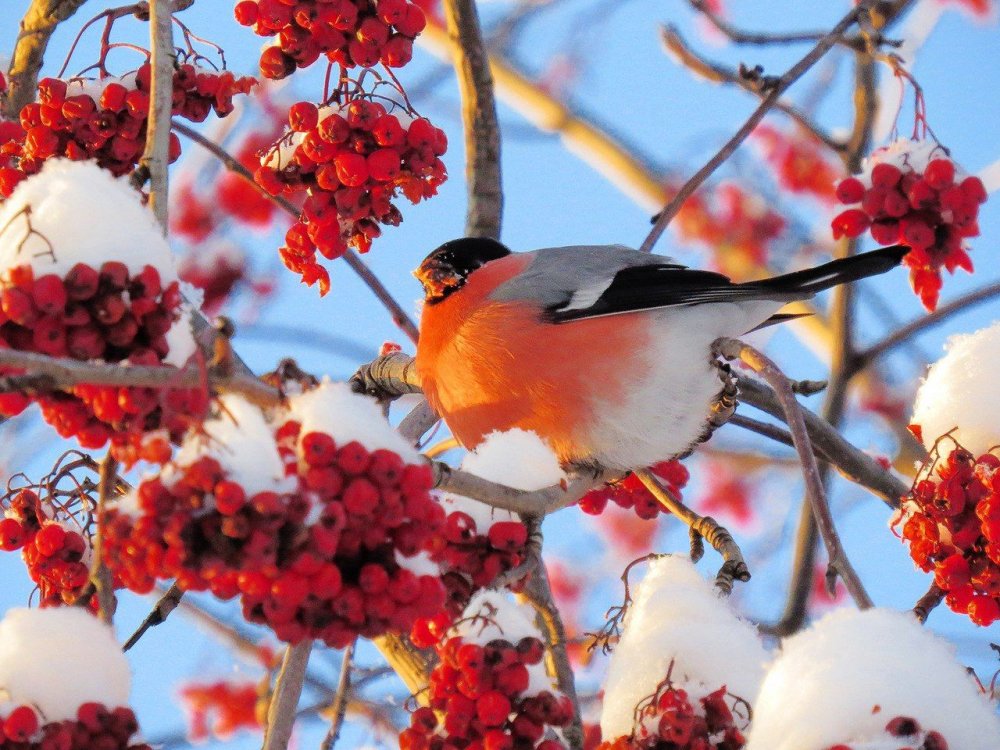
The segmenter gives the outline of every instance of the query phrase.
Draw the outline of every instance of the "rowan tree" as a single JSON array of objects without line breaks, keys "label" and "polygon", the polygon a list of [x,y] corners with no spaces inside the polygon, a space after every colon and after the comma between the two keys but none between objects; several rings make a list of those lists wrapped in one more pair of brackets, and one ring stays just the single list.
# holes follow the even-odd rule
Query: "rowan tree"
[{"label": "rowan tree", "polygon": [[[983,134],[997,113],[983,94],[996,79],[995,6],[990,0],[866,0],[807,11],[786,2],[753,9],[711,0],[670,3],[434,0],[146,0],[131,4],[78,0],[19,0],[3,18],[9,63],[0,77],[0,398],[7,484],[0,521],[5,616],[0,621],[0,750],[222,746],[398,746],[407,750],[713,750],[983,750],[1000,746],[993,629],[1000,618],[1000,437],[992,378],[1000,353],[996,324],[955,340],[942,358],[927,343],[982,326],[968,312],[1000,294],[990,258],[999,170]],[[434,246],[460,235],[500,238],[516,248],[622,242],[748,280],[899,242],[909,248],[900,269],[788,307],[799,318],[770,335],[717,341],[713,352],[727,384],[703,446],[633,473],[571,469],[535,434],[512,430],[463,449],[423,399],[411,356],[418,337],[411,270]]]}]

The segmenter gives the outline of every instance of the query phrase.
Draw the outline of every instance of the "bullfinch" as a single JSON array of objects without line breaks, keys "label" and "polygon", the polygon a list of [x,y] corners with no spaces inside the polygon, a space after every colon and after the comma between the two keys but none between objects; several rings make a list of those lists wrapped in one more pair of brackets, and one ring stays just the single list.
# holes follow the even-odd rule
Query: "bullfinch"
[{"label": "bullfinch", "polygon": [[568,246],[516,253],[491,238],[465,238],[448,242],[431,252],[415,272],[425,291],[416,357],[417,370],[427,399],[463,446],[473,449],[488,433],[516,428],[533,431],[547,441],[564,465],[626,471],[643,468],[688,452],[705,434],[711,409],[722,389],[711,346],[718,337],[736,337],[787,316],[774,315],[787,302],[806,299],[830,287],[888,271],[899,263],[909,247],[889,247],[764,280],[737,284],[721,274],[687,268],[667,258],[621,246]]}]

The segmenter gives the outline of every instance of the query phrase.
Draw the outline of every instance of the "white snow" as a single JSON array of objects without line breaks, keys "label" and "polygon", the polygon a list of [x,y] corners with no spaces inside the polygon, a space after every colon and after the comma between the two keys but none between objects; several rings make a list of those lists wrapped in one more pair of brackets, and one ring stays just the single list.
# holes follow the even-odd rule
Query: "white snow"
[{"label": "white snow", "polygon": [[[476,449],[466,455],[462,462],[462,469],[485,479],[524,491],[535,491],[558,483],[566,478],[557,458],[548,445],[536,433],[517,429],[490,433]],[[473,519],[480,534],[485,534],[494,523],[520,520],[517,516],[509,511],[497,509],[478,501],[455,495],[445,494],[440,499],[447,512],[459,511],[467,514]]]},{"label": "white snow", "polygon": [[53,273],[62,276],[76,263],[85,263],[95,268],[110,260],[124,263],[132,274],[138,274],[147,264],[157,268],[164,286],[177,278],[171,251],[151,211],[143,206],[137,192],[127,183],[127,177],[116,178],[93,162],[53,159],[46,162],[40,173],[21,182],[9,199],[0,206],[0,276],[15,266],[30,265],[37,276]]},{"label": "white snow", "polygon": [[165,336],[169,350],[163,360],[164,364],[170,365],[180,368],[184,367],[197,350],[197,344],[195,339],[192,318],[193,314],[191,304],[183,301],[180,306],[180,316],[167,332]]},{"label": "white snow", "polygon": [[865,742],[880,739],[887,722],[898,715],[915,718],[923,729],[940,731],[950,747],[959,750],[996,750],[1000,745],[1000,718],[955,658],[952,646],[918,624],[911,614],[881,609],[862,611],[844,609],[829,614],[812,627],[784,641],[780,655],[767,674],[754,706],[754,718],[745,750],[823,750],[839,743]]},{"label": "white snow", "polygon": [[[517,604],[508,594],[489,590],[481,590],[470,601],[463,613],[461,620],[449,631],[449,635],[457,635],[467,642],[485,646],[491,641],[498,639],[506,640],[516,646],[519,640],[526,637],[533,637],[545,642],[543,636],[534,622],[535,610],[528,605]],[[547,675],[544,658],[539,664],[526,666],[529,673],[529,687],[520,695],[533,696],[545,691],[555,694],[559,692],[552,679]]]},{"label": "white snow", "polygon": [[738,618],[726,601],[718,596],[713,586],[700,575],[690,561],[680,556],[667,556],[650,562],[647,574],[639,585],[632,583],[633,602],[625,619],[622,635],[609,664],[601,722],[602,736],[610,740],[632,733],[635,707],[645,698],[653,694],[669,672],[673,683],[687,690],[694,697],[700,697],[725,685],[729,692],[753,704],[769,657],[755,628],[749,623]]},{"label": "white snow", "polygon": [[995,397],[996,364],[1000,359],[1000,320],[974,333],[951,336],[945,346],[946,354],[931,366],[925,379],[918,389],[911,422],[921,425],[926,448],[930,449],[937,438],[957,427],[953,435],[958,442],[978,456],[1000,443],[1000,401]]},{"label": "white snow", "polygon": [[74,719],[80,705],[87,702],[98,702],[110,707],[127,706],[130,688],[129,666],[110,628],[80,607],[39,609],[10,609],[0,623],[0,696],[20,705],[30,704],[39,710],[45,722]]},{"label": "white snow", "polygon": [[290,416],[301,423],[301,437],[313,431],[328,433],[340,447],[354,440],[360,443],[370,452],[379,449],[388,449],[398,454],[408,464],[418,464],[421,459],[416,451],[395,429],[390,426],[377,402],[372,398],[352,392],[348,384],[325,379],[319,387],[291,397],[289,401]]},{"label": "white snow", "polygon": [[[901,138],[876,150],[863,161],[861,173],[857,177],[867,186],[871,186],[871,173],[875,166],[882,163],[892,164],[901,170],[904,174],[911,171],[921,173],[925,170],[930,161],[940,158],[950,158],[946,150],[932,138],[916,141],[905,138]],[[955,167],[956,182],[960,180],[966,175],[956,162]]]},{"label": "white snow", "polygon": [[394,556],[397,564],[402,568],[407,570],[417,576],[429,576],[437,578],[441,577],[441,569],[439,564],[433,561],[427,552],[419,552],[415,555],[410,557],[405,556],[396,549]]},{"label": "white snow", "polygon": [[98,79],[93,79],[78,77],[67,80],[67,96],[88,95],[98,104],[101,96],[109,84],[119,84],[130,91],[136,89],[136,74],[132,72],[119,77],[114,76]]},{"label": "white snow", "polygon": [[228,393],[218,399],[220,415],[204,422],[201,431],[188,436],[178,451],[174,462],[179,466],[187,466],[206,454],[217,460],[232,480],[238,482],[249,496],[263,491],[290,492],[296,490],[294,478],[286,477],[283,463],[278,453],[273,431],[261,410],[241,396]]}]

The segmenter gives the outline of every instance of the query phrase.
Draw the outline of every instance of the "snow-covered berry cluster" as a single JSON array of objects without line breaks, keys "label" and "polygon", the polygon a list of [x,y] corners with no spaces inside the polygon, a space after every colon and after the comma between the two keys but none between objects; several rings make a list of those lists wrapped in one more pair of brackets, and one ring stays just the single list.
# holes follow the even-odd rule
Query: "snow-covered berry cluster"
[{"label": "snow-covered berry cluster", "polygon": [[932,141],[912,141],[903,139],[873,153],[865,162],[862,174],[842,180],[836,190],[838,200],[849,207],[832,220],[833,238],[860,236],[868,230],[876,242],[885,245],[900,243],[912,248],[903,261],[910,268],[911,284],[927,310],[935,309],[941,287],[941,268],[952,274],[957,267],[971,272],[973,268],[964,240],[979,235],[978,217],[979,207],[988,197],[981,179],[966,174],[950,157],[946,149]]},{"label": "snow-covered berry cluster", "polygon": [[342,256],[351,246],[362,252],[369,250],[373,239],[381,235],[379,224],[397,226],[403,218],[393,201],[400,191],[414,204],[433,195],[448,176],[440,157],[448,148],[445,134],[424,118],[414,119],[401,110],[391,114],[378,102],[357,98],[341,106],[318,107],[305,101],[293,105],[289,113],[290,131],[264,156],[254,178],[272,195],[295,195],[308,191],[299,220],[288,230],[280,255],[285,265],[310,286],[318,281],[321,294],[329,290],[329,274],[316,260],[317,251],[328,260]]},{"label": "snow-covered berry cluster", "polygon": [[[20,125],[24,132],[23,139],[0,143],[0,196],[9,197],[15,186],[26,177],[37,173],[47,159],[62,156],[75,160],[92,159],[116,176],[128,174],[134,169],[144,149],[151,83],[151,66],[147,62],[134,73],[121,78],[108,77],[97,81],[70,79],[46,78],[39,82],[39,100],[25,105],[20,114]],[[201,123],[213,109],[218,116],[225,116],[233,110],[233,96],[248,93],[256,81],[249,77],[237,77],[231,72],[206,69],[185,63],[175,69],[173,87],[173,115]],[[171,132],[169,159],[175,161],[181,153],[180,140]]]},{"label": "snow-covered berry cluster", "polygon": [[953,611],[967,615],[978,625],[987,626],[1000,619],[1000,470],[1000,458],[988,452],[976,458],[964,448],[957,446],[945,455],[935,452],[904,501],[894,525],[902,524],[901,537],[909,545],[911,557],[922,570],[934,573],[936,585],[946,592],[946,602]]},{"label": "snow-covered berry cluster", "polygon": [[[0,210],[0,341],[5,348],[79,360],[143,366],[183,366],[196,349],[190,325],[190,314],[182,299],[169,247],[132,188],[90,162],[52,160],[41,173],[24,182]],[[177,440],[205,410],[208,398],[203,389],[79,384],[29,397],[14,392],[0,398],[0,413],[9,416],[19,413],[33,400],[39,403],[44,418],[64,437],[76,437],[85,448],[99,448],[109,440],[115,457],[129,465],[139,458],[162,460],[169,452],[168,440]],[[77,233],[80,226],[88,227],[84,235]]]},{"label": "snow-covered berry cluster", "polygon": [[[660,512],[668,512],[633,473],[623,479],[587,493],[579,502],[579,506],[585,513],[596,515],[602,513],[610,500],[624,509],[633,509],[639,518],[648,519],[656,518]],[[671,460],[656,464],[649,469],[662,480],[671,494],[680,499],[682,490],[689,480],[689,472],[683,464],[676,460]]]},{"label": "snow-covered berry cluster", "polygon": [[632,734],[602,742],[597,750],[742,750],[746,741],[743,733],[749,723],[749,716],[740,716],[733,710],[738,700],[729,695],[724,686],[698,697],[675,685],[668,679],[636,710],[636,722]]},{"label": "snow-covered berry cluster", "polygon": [[292,643],[316,637],[335,647],[344,647],[358,635],[371,637],[390,632],[407,632],[418,617],[431,617],[444,607],[444,592],[437,567],[427,558],[443,521],[443,511],[428,493],[433,482],[428,468],[417,463],[416,454],[389,428],[375,405],[339,384],[326,384],[290,400],[290,410],[268,419],[260,410],[238,397],[224,398],[221,416],[203,424],[199,434],[192,434],[160,475],[142,481],[129,504],[109,512],[105,534],[108,563],[130,590],[149,591],[157,578],[175,578],[183,589],[207,590],[224,599],[240,596],[245,618],[271,626],[280,639]]},{"label": "snow-covered berry cluster", "polygon": [[542,662],[545,652],[540,636],[517,606],[498,594],[484,593],[473,599],[465,615],[450,632],[450,636],[436,648],[441,661],[431,674],[427,707],[419,708],[412,714],[410,727],[400,734],[400,750],[442,750],[460,747],[481,747],[493,750],[512,750],[516,748],[536,748],[540,750],[560,750],[566,747],[555,730],[569,724],[573,715],[572,702],[551,686]]},{"label": "snow-covered berry cluster", "polygon": [[259,36],[275,38],[276,43],[265,47],[260,57],[260,71],[265,78],[282,79],[299,69],[311,66],[323,53],[332,62],[347,67],[357,66],[370,67],[380,63],[388,67],[401,67],[412,59],[413,39],[425,28],[426,18],[419,6],[407,0],[243,0],[235,5],[235,18],[241,25],[249,27]]},{"label": "snow-covered berry cluster", "polygon": [[[12,496],[0,522],[0,550],[9,551],[20,550],[29,574],[38,587],[41,607],[74,604],[79,598],[88,581],[91,546],[82,529],[69,521],[50,517],[44,509],[37,493],[30,489],[22,489]],[[96,609],[97,603],[94,598],[91,609]]]},{"label": "snow-covered berry cluster", "polygon": [[889,721],[885,727],[884,736],[874,741],[867,741],[860,743],[841,743],[831,746],[826,750],[859,750],[876,747],[880,750],[949,750],[949,745],[945,738],[938,732],[933,730],[923,730],[917,720],[909,717],[897,716]]}]

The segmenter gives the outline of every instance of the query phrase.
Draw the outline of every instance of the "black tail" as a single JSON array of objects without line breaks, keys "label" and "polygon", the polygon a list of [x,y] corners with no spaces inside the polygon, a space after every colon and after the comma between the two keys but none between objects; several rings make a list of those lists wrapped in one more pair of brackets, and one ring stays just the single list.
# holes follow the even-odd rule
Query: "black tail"
[{"label": "black tail", "polygon": [[910,248],[902,245],[894,245],[854,256],[835,260],[817,267],[795,272],[747,284],[762,290],[773,291],[782,296],[786,294],[795,299],[801,299],[838,285],[855,281],[887,272],[899,264]]}]

